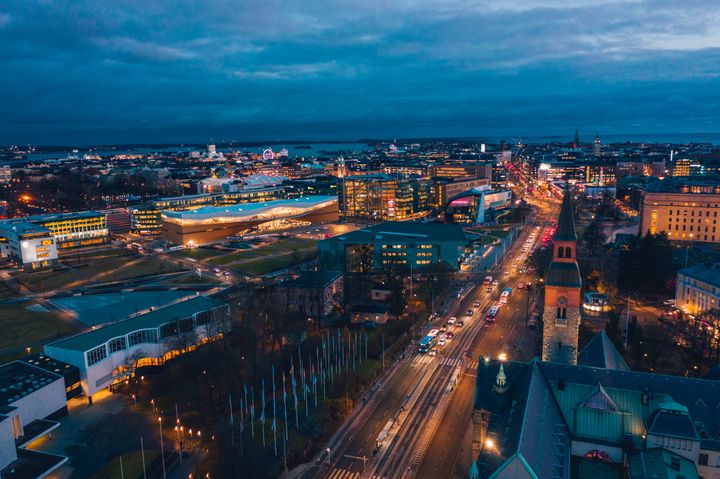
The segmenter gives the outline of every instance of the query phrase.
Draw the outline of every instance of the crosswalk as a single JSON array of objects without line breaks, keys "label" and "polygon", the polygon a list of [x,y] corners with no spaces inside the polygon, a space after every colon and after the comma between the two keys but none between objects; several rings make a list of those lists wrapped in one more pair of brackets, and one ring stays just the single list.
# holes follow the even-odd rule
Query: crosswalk
[{"label": "crosswalk", "polygon": [[461,365],[463,361],[461,358],[437,357],[426,355],[420,355],[414,359],[412,364],[417,367],[421,367],[429,364],[439,362],[440,365],[453,367],[457,367]]},{"label": "crosswalk", "polygon": [[462,364],[463,360],[460,358],[442,358],[440,362],[441,365],[456,367]]},{"label": "crosswalk", "polygon": [[355,479],[360,476],[360,472],[355,472],[340,468],[334,468],[330,475],[329,474],[328,479]]}]

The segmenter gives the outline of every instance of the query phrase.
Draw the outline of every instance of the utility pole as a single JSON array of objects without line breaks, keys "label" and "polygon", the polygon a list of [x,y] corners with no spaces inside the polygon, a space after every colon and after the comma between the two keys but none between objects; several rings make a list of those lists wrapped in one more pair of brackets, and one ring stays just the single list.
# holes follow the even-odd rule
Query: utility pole
[{"label": "utility pole", "polygon": [[630,305],[630,296],[628,293],[628,298],[626,314],[625,334],[624,343],[624,349],[627,350],[628,334],[629,325]]}]

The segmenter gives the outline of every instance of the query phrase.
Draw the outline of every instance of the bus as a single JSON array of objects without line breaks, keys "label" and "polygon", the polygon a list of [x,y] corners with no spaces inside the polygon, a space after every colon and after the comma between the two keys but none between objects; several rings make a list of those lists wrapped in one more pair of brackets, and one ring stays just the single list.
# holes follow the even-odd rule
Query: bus
[{"label": "bus", "polygon": [[500,309],[498,305],[491,307],[486,316],[486,321],[489,322],[495,322],[499,313]]},{"label": "bus", "polygon": [[505,288],[501,294],[500,298],[500,302],[504,304],[507,303],[512,290],[512,288],[508,287],[509,288]]},{"label": "bus", "polygon": [[423,337],[419,344],[418,349],[418,353],[425,353],[429,352],[436,343],[437,342],[440,331],[436,329],[431,329],[425,337]]}]

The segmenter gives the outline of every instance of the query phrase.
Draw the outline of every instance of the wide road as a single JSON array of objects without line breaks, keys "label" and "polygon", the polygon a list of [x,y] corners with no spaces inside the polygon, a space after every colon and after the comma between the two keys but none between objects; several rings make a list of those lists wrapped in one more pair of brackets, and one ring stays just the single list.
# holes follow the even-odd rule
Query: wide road
[{"label": "wide road", "polygon": [[[466,394],[453,394],[450,390],[451,376],[476,363],[475,359],[463,361],[465,350],[479,351],[484,348],[483,354],[498,353],[506,346],[510,354],[513,347],[506,344],[516,323],[522,318],[523,328],[527,302],[525,293],[517,290],[518,284],[533,280],[530,276],[520,274],[512,265],[523,261],[531,250],[520,251],[530,233],[534,232],[535,242],[541,236],[540,231],[528,226],[497,268],[500,284],[489,294],[484,285],[475,285],[459,303],[455,311],[475,310],[471,318],[459,315],[467,324],[462,328],[454,328],[455,335],[435,358],[429,355],[414,355],[397,364],[380,388],[372,393],[366,404],[349,419],[329,445],[331,452],[321,459],[321,465],[307,471],[305,477],[327,477],[336,479],[375,475],[386,477],[401,477],[406,468],[413,464],[417,467],[422,459],[415,451],[427,449],[431,434],[427,425],[437,408],[446,405],[449,398],[460,397]],[[497,303],[501,290],[510,285],[515,290],[508,304],[504,306],[497,322],[486,326],[484,318],[489,307]],[[391,419],[397,419],[388,436],[375,454],[377,437]],[[466,392],[466,381],[460,381],[461,392]],[[475,300],[481,304],[477,309],[472,306]]]}]

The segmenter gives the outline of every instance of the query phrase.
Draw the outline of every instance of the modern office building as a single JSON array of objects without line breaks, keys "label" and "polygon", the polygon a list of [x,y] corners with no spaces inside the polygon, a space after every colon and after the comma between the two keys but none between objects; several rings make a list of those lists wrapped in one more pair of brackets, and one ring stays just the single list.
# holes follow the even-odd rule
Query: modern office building
[{"label": "modern office building", "polygon": [[591,184],[603,187],[603,186],[616,185],[616,164],[608,162],[595,162],[585,165],[585,182]]},{"label": "modern office building", "polygon": [[474,225],[481,224],[492,221],[496,218],[497,213],[509,207],[511,203],[512,195],[511,191],[507,190],[493,190],[488,186],[473,188],[458,194],[450,198],[445,207],[445,222],[467,225]]},{"label": "modern office building", "polygon": [[413,269],[419,270],[443,265],[452,270],[458,270],[460,261],[468,246],[468,239],[460,226],[451,224],[408,222],[385,222],[321,241],[318,245],[319,261],[323,268],[347,272],[354,272],[369,269],[380,271],[386,268]]},{"label": "modern office building", "polygon": [[58,263],[58,250],[103,244],[109,240],[109,231],[107,227],[105,213],[90,211],[80,212],[31,216],[0,221],[0,256],[7,258],[26,271],[32,271],[51,267]]},{"label": "modern office building", "polygon": [[82,390],[91,402],[93,394],[120,381],[125,380],[137,367],[162,365],[166,361],[208,342],[218,339],[230,330],[228,305],[211,297],[197,296],[158,309],[44,345],[44,353],[49,357],[77,367],[80,372]]},{"label": "modern office building", "polygon": [[474,394],[473,427],[473,462],[469,476],[480,479],[563,478],[647,479],[652,478],[717,478],[720,464],[720,411],[718,404],[720,385],[717,381],[630,371],[605,333],[601,332],[592,339],[578,357],[578,365],[552,363],[533,360],[528,363],[498,361],[480,358]]},{"label": "modern office building", "polygon": [[720,264],[700,264],[683,269],[677,272],[675,305],[687,314],[696,315],[711,309],[720,309]]},{"label": "modern office building", "polygon": [[131,230],[138,234],[145,235],[162,234],[162,211],[185,211],[206,206],[219,206],[277,200],[282,196],[283,189],[279,187],[269,187],[267,188],[254,188],[216,194],[201,194],[162,198],[150,201],[143,205],[129,208],[131,223]]},{"label": "modern office building", "polygon": [[0,478],[36,478],[45,477],[68,461],[68,457],[27,449],[28,444],[59,427],[58,419],[67,414],[67,405],[64,376],[18,360],[0,366]]},{"label": "modern office building", "polygon": [[51,267],[58,263],[58,253],[55,239],[48,228],[28,222],[2,223],[0,225],[0,256],[7,259],[26,271],[33,271]]},{"label": "modern office building", "polygon": [[669,240],[718,244],[720,240],[720,232],[718,222],[718,216],[720,209],[720,176],[687,176],[685,177],[673,177],[651,182],[645,189],[640,207],[640,234],[667,232]]},{"label": "modern office building", "polygon": [[308,196],[289,200],[279,200],[260,203],[248,203],[223,207],[215,207],[207,206],[187,211],[162,211],[163,233],[166,240],[176,244],[189,245],[205,244],[231,237],[256,232],[264,232],[279,231],[298,226],[336,221],[338,217],[338,202],[335,196]]},{"label": "modern office building", "polygon": [[490,162],[472,161],[438,164],[433,164],[428,167],[428,175],[432,177],[439,177],[450,178],[456,180],[485,179],[489,180],[492,178],[493,166]]},{"label": "modern office building", "polygon": [[432,193],[429,179],[412,177],[405,178],[383,174],[371,174],[345,177],[342,181],[342,190],[339,194],[341,216],[345,218],[384,221],[388,220],[401,221],[416,219],[427,215],[432,208]]},{"label": "modern office building", "polygon": [[447,204],[449,199],[454,197],[459,194],[474,188],[478,188],[489,187],[491,181],[487,178],[464,180],[457,181],[451,178],[439,177],[432,178],[432,187],[433,207],[438,208],[442,208]]}]

